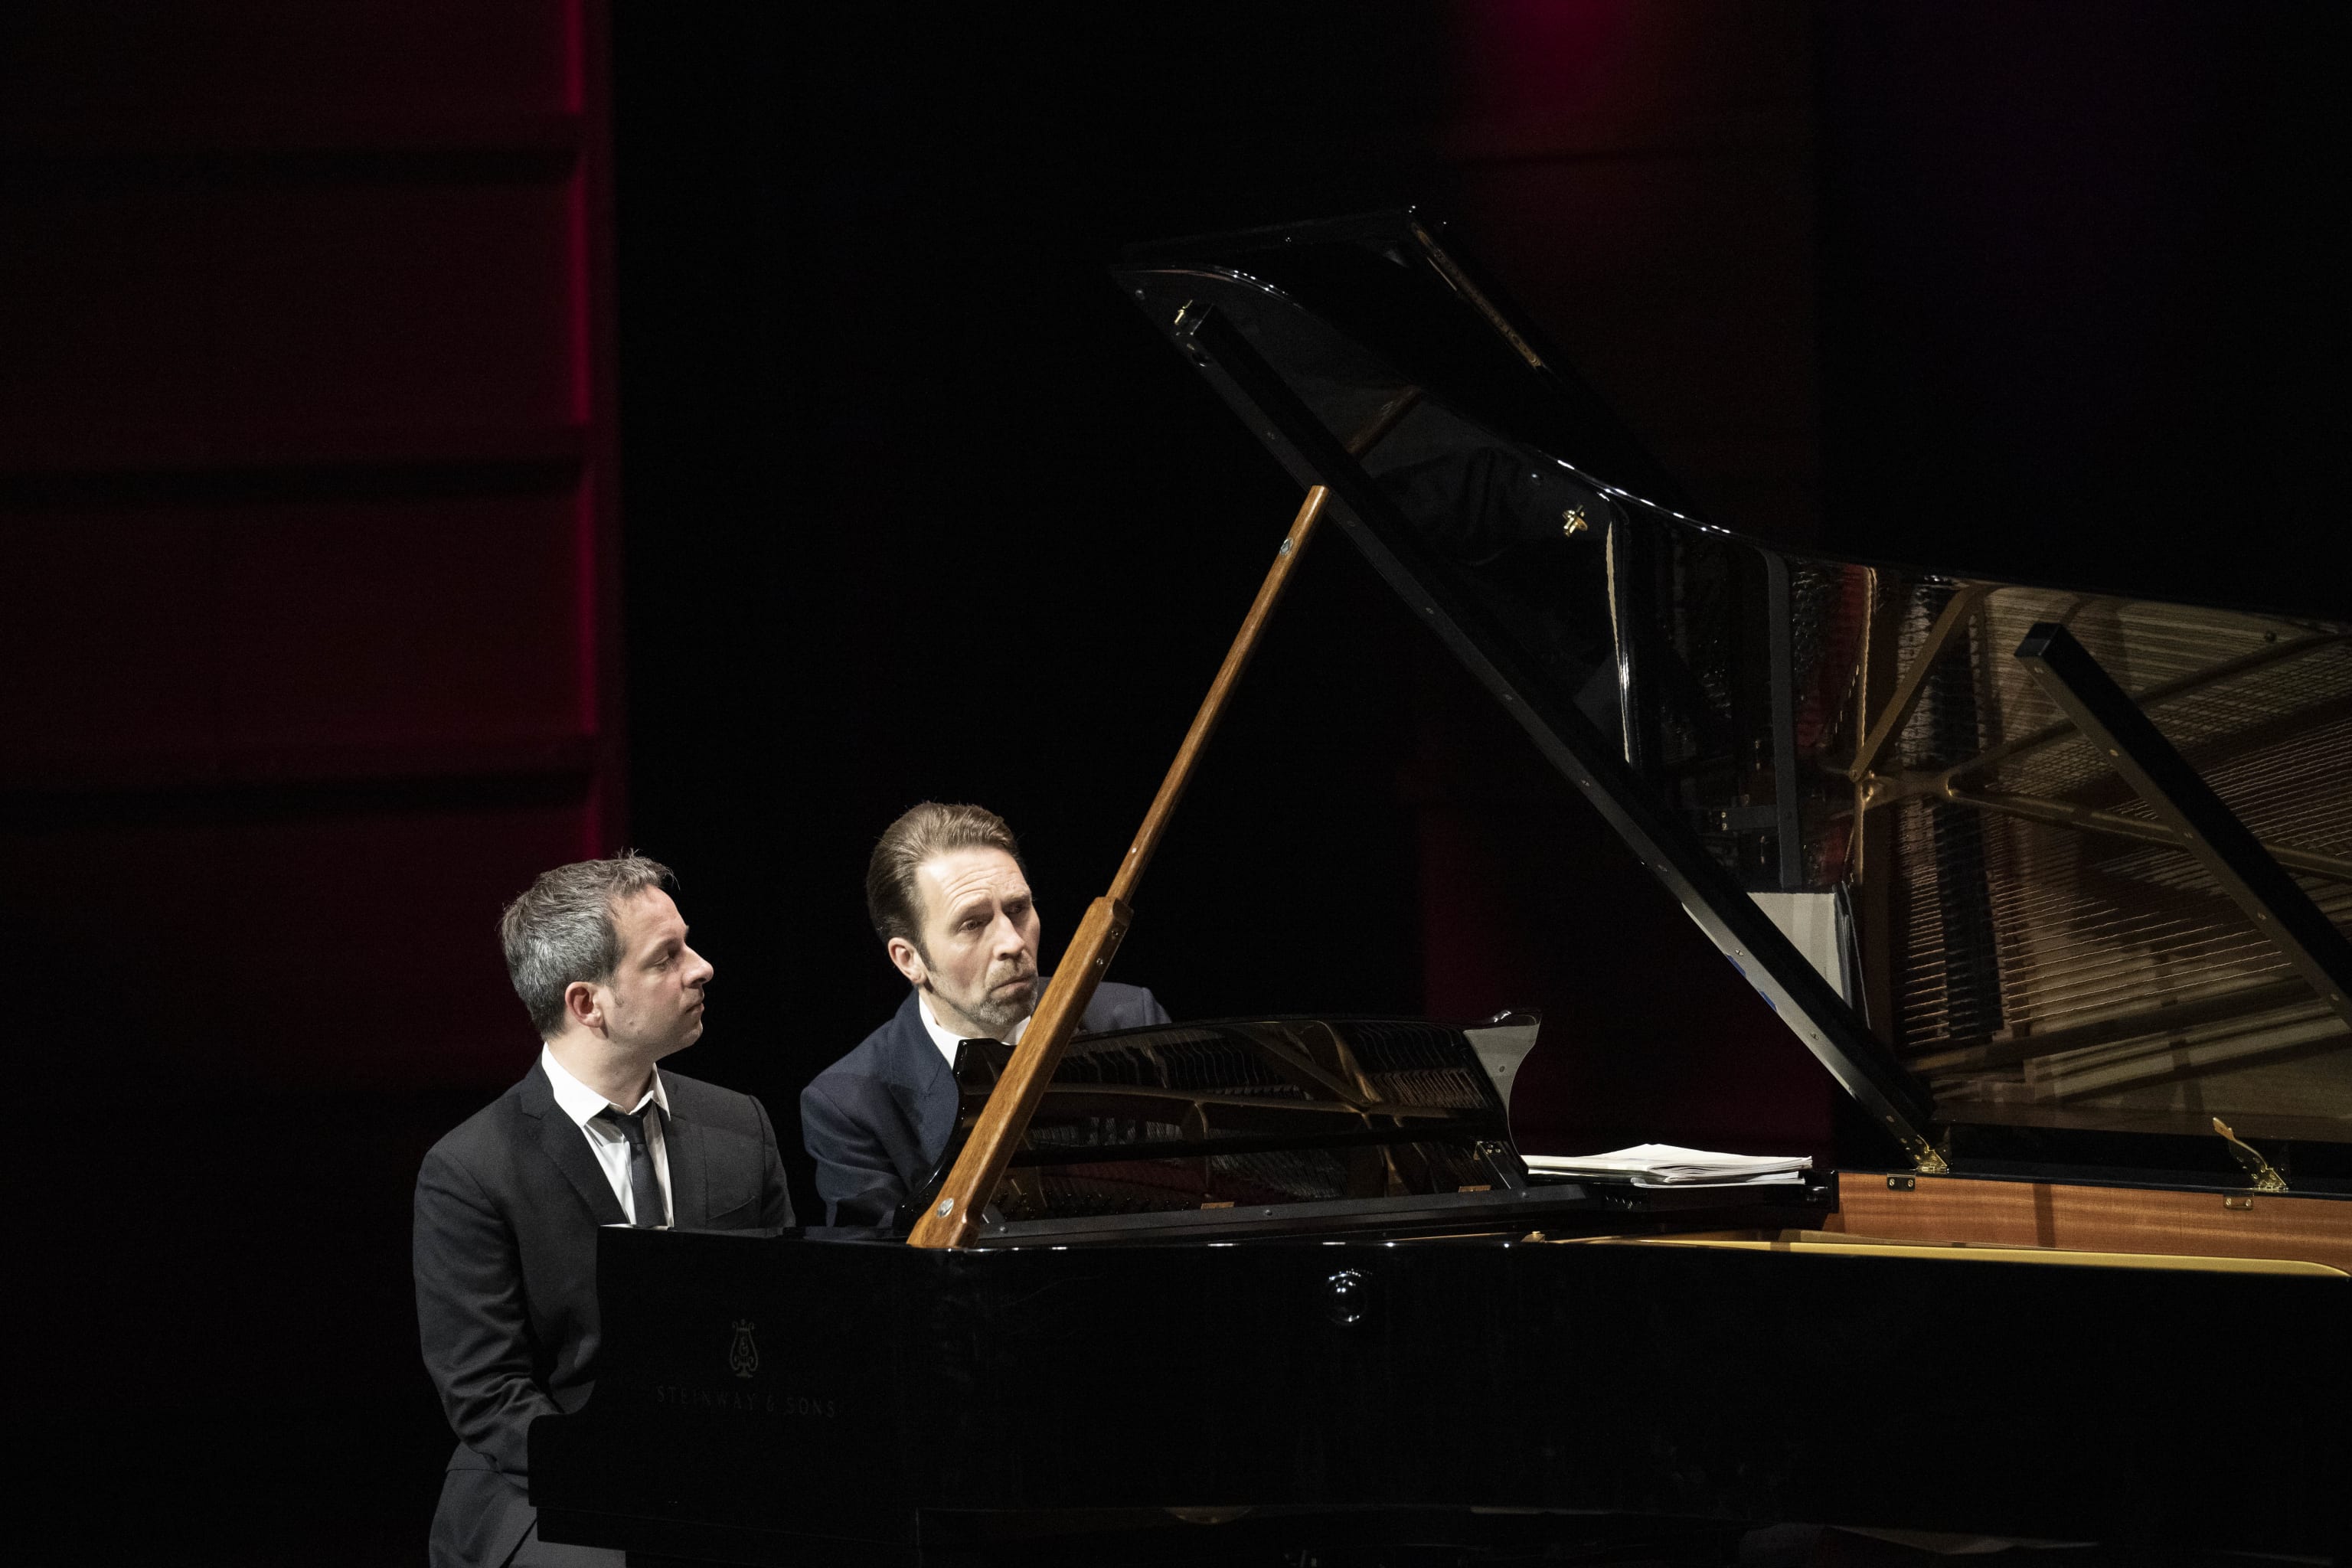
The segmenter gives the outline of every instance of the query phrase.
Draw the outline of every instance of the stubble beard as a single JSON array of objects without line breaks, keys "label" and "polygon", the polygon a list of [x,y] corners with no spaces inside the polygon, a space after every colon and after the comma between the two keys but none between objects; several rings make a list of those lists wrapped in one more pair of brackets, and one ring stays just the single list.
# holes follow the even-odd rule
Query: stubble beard
[{"label": "stubble beard", "polygon": [[958,1008],[967,1018],[1000,1038],[1014,1026],[1029,1016],[1034,1009],[1036,989],[1034,973],[1018,992],[1001,994],[991,988]]}]

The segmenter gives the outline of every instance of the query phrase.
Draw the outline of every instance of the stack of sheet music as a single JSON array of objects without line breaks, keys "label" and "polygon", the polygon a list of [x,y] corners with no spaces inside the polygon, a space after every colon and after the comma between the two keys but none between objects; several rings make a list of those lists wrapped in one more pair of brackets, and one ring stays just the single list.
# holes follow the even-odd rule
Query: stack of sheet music
[{"label": "stack of sheet music", "polygon": [[1812,1164],[1810,1156],[1752,1156],[1708,1152],[1662,1144],[1643,1144],[1608,1152],[1584,1156],[1528,1155],[1524,1162],[1532,1174],[1559,1177],[1629,1179],[1636,1185],[1751,1184],[1797,1182]]}]

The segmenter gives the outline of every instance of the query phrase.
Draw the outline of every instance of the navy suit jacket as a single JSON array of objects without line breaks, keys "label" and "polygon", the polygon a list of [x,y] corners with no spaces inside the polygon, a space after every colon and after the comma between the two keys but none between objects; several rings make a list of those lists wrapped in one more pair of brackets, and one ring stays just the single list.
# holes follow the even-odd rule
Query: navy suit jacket
[{"label": "navy suit jacket", "polygon": [[[829,1225],[887,1225],[905,1198],[932,1173],[954,1129],[960,1098],[947,1060],[921,1023],[917,993],[911,990],[893,1017],[810,1083],[800,1099],[804,1145],[816,1163],[816,1188],[826,1205]],[[1169,1016],[1146,988],[1105,982],[1100,984],[1080,1020],[1080,1031],[1093,1033],[1170,1022]]]},{"label": "navy suit jacket", "polygon": [[[621,1204],[578,1126],[556,1105],[549,1078],[536,1062],[523,1079],[440,1141],[425,1158],[415,1193],[414,1268],[423,1357],[457,1439],[434,1524],[430,1555],[435,1567],[504,1563],[535,1517],[525,1496],[528,1426],[539,1415],[579,1410],[593,1390],[601,1336],[596,1277],[596,1228],[627,1222]],[[669,1115],[663,1129],[676,1227],[724,1230],[790,1226],[794,1221],[772,1128],[756,1099],[663,1070]]]}]

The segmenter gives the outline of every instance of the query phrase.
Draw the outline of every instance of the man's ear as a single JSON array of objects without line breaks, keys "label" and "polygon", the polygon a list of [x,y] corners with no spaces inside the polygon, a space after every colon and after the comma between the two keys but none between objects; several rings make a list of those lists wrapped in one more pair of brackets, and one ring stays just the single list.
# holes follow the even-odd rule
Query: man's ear
[{"label": "man's ear", "polygon": [[575,981],[567,985],[563,1000],[567,1024],[600,1031],[603,1020],[597,988],[590,983]]},{"label": "man's ear", "polygon": [[919,987],[927,986],[929,979],[928,970],[921,954],[911,942],[903,938],[891,938],[887,944],[887,952],[893,964],[910,984]]}]

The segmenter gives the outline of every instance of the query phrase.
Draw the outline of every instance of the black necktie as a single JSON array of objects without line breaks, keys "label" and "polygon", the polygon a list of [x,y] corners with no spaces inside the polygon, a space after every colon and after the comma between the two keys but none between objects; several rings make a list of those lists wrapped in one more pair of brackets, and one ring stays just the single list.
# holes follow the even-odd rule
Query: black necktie
[{"label": "black necktie", "polygon": [[598,1118],[615,1125],[629,1143],[628,1175],[635,1226],[641,1227],[660,1227],[666,1224],[665,1205],[655,1169],[646,1126],[647,1118],[658,1113],[658,1106],[649,1103],[638,1111],[625,1112],[609,1105],[598,1113]]}]

